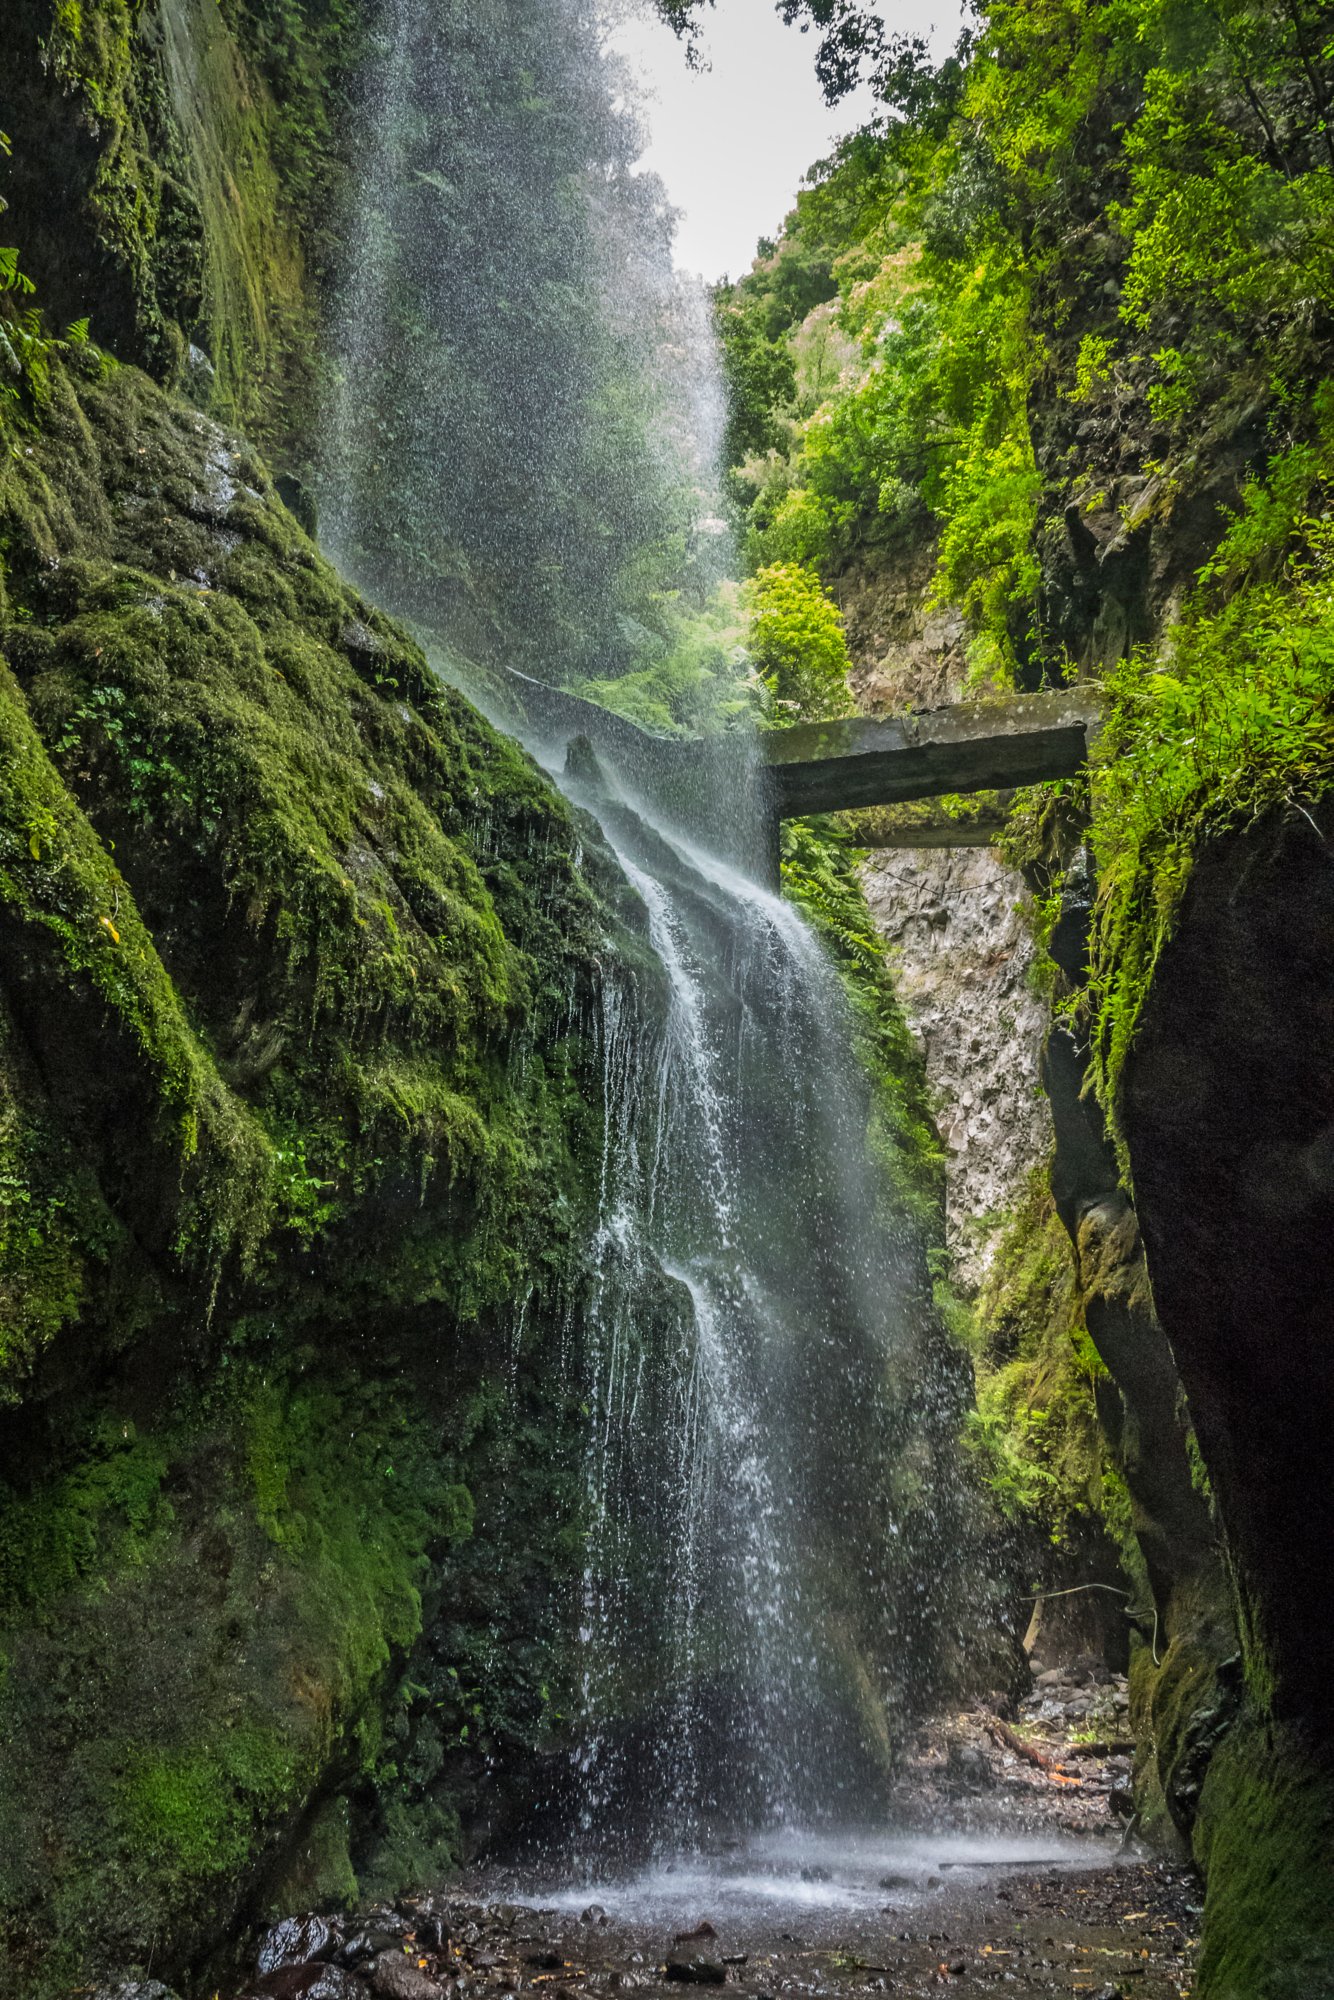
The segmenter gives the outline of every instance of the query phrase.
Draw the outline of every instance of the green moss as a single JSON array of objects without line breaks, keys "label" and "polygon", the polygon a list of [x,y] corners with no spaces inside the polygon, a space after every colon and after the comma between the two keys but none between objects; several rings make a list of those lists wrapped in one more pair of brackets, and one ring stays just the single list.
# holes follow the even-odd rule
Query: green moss
[{"label": "green moss", "polygon": [[143,1753],[119,1788],[110,1810],[122,1838],[137,1851],[141,1865],[154,1877],[189,1879],[206,1887],[212,1879],[225,1886],[228,1877],[245,1866],[253,1844],[255,1808],[271,1812],[275,1801],[296,1796],[297,1777],[288,1745],[279,1737],[266,1737],[256,1732],[232,1731],[221,1748],[181,1754]]},{"label": "green moss", "polygon": [[132,1422],[107,1415],[98,1422],[76,1467],[36,1494],[21,1497],[7,1492],[0,1532],[0,1617],[11,1624],[19,1614],[44,1611],[51,1601],[106,1564],[136,1567],[149,1558],[155,1539],[172,1523],[172,1508],[161,1492],[169,1458],[160,1440],[139,1437]]},{"label": "green moss", "polygon": [[1067,1541],[1077,1520],[1104,1511],[1104,1449],[1094,1406],[1094,1382],[1105,1372],[1082,1321],[1068,1237],[1052,1202],[1045,1163],[1034,1169],[999,1241],[974,1311],[974,1364],[978,1381],[978,1405],[968,1420],[968,1440],[1006,1517],[1036,1519],[1056,1547]]},{"label": "green moss", "polygon": [[[61,366],[30,452],[0,468],[0,757],[0,1353],[6,1361],[0,1560],[0,1993],[29,1995],[135,1965],[182,1977],[242,1904],[319,1846],[318,1878],[347,1895],[353,1859],[377,1884],[458,1853],[460,1816],[488,1764],[548,1740],[580,1530],[569,1457],[572,1426],[554,1353],[601,1136],[597,1085],[580,1027],[597,979],[621,976],[609,862],[530,762],[438,683],[409,639],[344,586],[275,498],[261,461],[130,369],[75,374]],[[513,1299],[529,1299],[521,1374],[509,1314]],[[313,1841],[318,1804],[342,1814],[341,1838]]]},{"label": "green moss", "polygon": [[1093,839],[1100,872],[1091,984],[1095,1078],[1103,1104],[1111,1111],[1161,949],[1170,936],[1196,851],[1203,843],[1279,807],[1298,809],[1326,794],[1334,782],[1334,732],[1327,699],[1334,670],[1334,535],[1326,517],[1334,460],[1334,399],[1325,392],[1317,399],[1318,439],[1273,458],[1265,480],[1253,482],[1161,656],[1152,665],[1137,656],[1110,677],[1115,706],[1093,767]]},{"label": "green moss", "polygon": [[897,1214],[913,1217],[928,1243],[938,1247],[943,1239],[944,1151],[934,1124],[922,1056],[902,1010],[884,940],[875,926],[856,870],[864,855],[852,843],[835,815],[812,820],[782,823],[782,888],[811,921],[839,972],[849,999],[854,1037],[873,1090],[869,1143],[885,1169],[885,1188]]},{"label": "green moss", "polygon": [[1334,1911],[1328,1891],[1334,1856],[1334,1772],[1280,1724],[1251,1719],[1236,1728],[1213,1757],[1202,1795],[1194,1845],[1207,1875],[1204,1944],[1199,1970],[1200,2000],[1301,2000],[1334,1989]]},{"label": "green moss", "polygon": [[[321,1801],[300,1827],[282,1863],[267,1888],[266,1914],[276,1919],[299,1909],[346,1908],[356,1901],[361,1889],[350,1858],[350,1815],[346,1799],[337,1797]],[[431,1879],[424,1875],[413,1877],[404,1874],[393,1886],[397,1890],[401,1881]]]},{"label": "green moss", "polygon": [[1021,1198],[1000,1237],[973,1314],[977,1407],[969,1416],[966,1436],[990,1488],[1008,1519],[1035,1525],[1059,1549],[1093,1526],[1106,1528],[1118,1542],[1130,1545],[1096,1412],[1094,1385],[1107,1373],[1083,1324],[1069,1239],[1053,1205],[1045,1163],[1031,1172]]},{"label": "green moss", "polygon": [[200,1254],[213,1266],[234,1247],[251,1256],[268,1213],[268,1148],[260,1129],[227,1089],[189,1022],[125,882],[61,780],[35,728],[9,667],[0,659],[0,901],[12,924],[37,935],[28,948],[60,968],[57,975],[74,987],[90,987],[120,1022],[185,1167],[192,1168],[192,1194],[181,1206],[178,1241],[181,1250]]},{"label": "green moss", "polygon": [[[354,7],[338,4],[312,9],[170,0],[145,24],[130,0],[96,0],[84,6],[25,0],[14,26],[13,161],[8,189],[17,228],[31,246],[41,290],[71,319],[92,313],[94,337],[168,381],[179,379],[191,341],[205,351],[213,374],[194,385],[219,413],[290,449],[314,417],[318,279],[328,255],[339,176],[339,114],[347,112],[340,82],[361,28]],[[53,182],[67,191],[59,234],[49,228],[47,191]]]}]

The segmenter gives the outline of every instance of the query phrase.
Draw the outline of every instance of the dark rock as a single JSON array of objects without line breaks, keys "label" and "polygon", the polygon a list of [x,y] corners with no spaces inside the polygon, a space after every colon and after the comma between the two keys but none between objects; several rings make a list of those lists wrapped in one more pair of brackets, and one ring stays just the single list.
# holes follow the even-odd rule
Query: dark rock
[{"label": "dark rock", "polygon": [[313,1962],[303,1965],[283,1967],[260,1977],[256,1983],[258,1991],[267,2000],[367,2000],[367,1988],[353,1973],[335,1964]]},{"label": "dark rock", "polygon": [[1076,850],[1065,871],[1058,917],[1047,943],[1048,953],[1073,984],[1082,986],[1088,973],[1088,949],[1097,884],[1093,864],[1087,848],[1082,846]]},{"label": "dark rock", "polygon": [[[345,1967],[359,1967],[368,1963],[383,1952],[398,1947],[401,1933],[387,1931],[381,1928],[368,1928],[356,1932],[347,1938],[335,1955],[337,1963]],[[429,1948],[435,1941],[429,1935],[420,1938]],[[423,1921],[423,1929],[428,1928],[430,1919]]]},{"label": "dark rock", "polygon": [[994,1784],[995,1776],[986,1754],[976,1745],[964,1743],[950,1743],[947,1756],[947,1774],[955,1781],[976,1788],[988,1787]]},{"label": "dark rock", "polygon": [[700,1959],[689,1961],[668,1961],[665,1968],[665,1976],[670,1981],[683,1983],[706,1984],[724,1984],[727,1977],[726,1969],[721,1963]]},{"label": "dark rock", "polygon": [[909,1875],[901,1873],[891,1873],[879,1879],[878,1887],[887,1891],[892,1890],[913,1889],[916,1885],[915,1878]]},{"label": "dark rock", "polygon": [[426,1899],[417,1913],[413,1929],[418,1943],[429,1949],[445,1950],[454,1939],[457,1924],[448,1905],[439,1905],[431,1899]]},{"label": "dark rock", "polygon": [[717,1934],[716,1930],[706,1918],[700,1921],[693,1929],[677,1933],[674,1938],[674,1943],[678,1944],[716,1938]]},{"label": "dark rock", "polygon": [[256,1967],[262,1975],[285,1967],[302,1965],[332,1957],[337,1947],[338,1937],[331,1924],[321,1916],[311,1914],[306,1916],[286,1918],[270,1929],[261,1940],[256,1956]]},{"label": "dark rock", "polygon": [[587,1924],[605,1924],[608,1920],[606,1911],[600,1904],[592,1903],[581,1913],[580,1922]]},{"label": "dark rock", "polygon": [[380,2000],[442,2000],[445,1988],[400,1951],[384,1951],[369,1968],[370,1987]]},{"label": "dark rock", "polygon": [[387,650],[385,641],[360,619],[350,619],[344,623],[339,632],[339,641],[356,665],[364,667],[378,662]]},{"label": "dark rock", "polygon": [[524,1962],[533,1969],[549,1971],[558,1970],[564,1963],[561,1953],[551,1949],[547,1949],[527,1954]]},{"label": "dark rock", "polygon": [[280,499],[307,534],[314,539],[318,528],[318,516],[314,495],[300,478],[290,473],[281,473],[275,479],[275,487]]}]

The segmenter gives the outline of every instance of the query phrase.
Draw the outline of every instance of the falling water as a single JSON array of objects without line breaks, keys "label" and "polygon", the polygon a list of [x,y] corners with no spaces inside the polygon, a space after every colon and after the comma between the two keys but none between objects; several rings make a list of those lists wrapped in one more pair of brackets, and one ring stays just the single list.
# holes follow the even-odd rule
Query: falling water
[{"label": "falling water", "polygon": [[[585,1408],[585,1565],[578,1608],[576,1744],[562,1803],[591,1846],[620,1843],[634,1824],[667,1846],[696,1845],[722,1825],[778,1829],[855,1820],[883,1798],[900,1721],[957,1627],[956,1571],[942,1553],[958,1530],[944,1464],[958,1411],[958,1376],[942,1365],[920,1245],[893,1210],[840,984],[795,909],[746,873],[744,839],[713,851],[754,793],[754,749],[740,732],[693,822],[613,757],[566,756],[563,736],[529,741],[576,804],[592,815],[638,898],[654,969],[605,979],[596,1023],[605,1123],[597,1223],[571,1311],[568,1350]],[[487,37],[526,36],[530,94],[550,93],[591,132],[579,215],[504,154],[478,92],[478,12],[427,0],[390,0],[366,91],[366,150],[340,312],[342,362],[322,506],[329,538],[344,565],[398,609],[458,638],[499,633],[547,671],[567,641],[574,667],[617,634],[616,520],[633,486],[632,546],[687,519],[708,530],[706,461],[721,405],[704,329],[664,271],[661,197],[629,172],[637,142],[618,122],[591,19],[574,0],[487,0]],[[565,230],[571,267],[601,273],[602,323],[587,353],[559,345],[548,377],[521,328],[511,355],[476,318],[557,279],[533,276],[534,218]],[[584,440],[615,372],[648,419],[623,431],[624,461],[611,468]],[[516,270],[487,295],[453,259],[477,204]],[[515,452],[528,450],[522,493],[506,517]],[[509,591],[496,582],[502,534],[511,534]],[[570,638],[571,576],[587,622]],[[478,485],[489,453],[501,499]],[[560,492],[538,505],[545,466]],[[505,386],[527,413],[517,434]],[[483,409],[464,408],[454,370]]]},{"label": "falling water", "polygon": [[[610,1137],[586,1347],[594,1422],[587,1469],[593,1527],[584,1592],[585,1734],[581,1758],[584,1825],[628,1801],[654,1802],[671,1840],[700,1836],[722,1823],[777,1827],[859,1817],[881,1797],[891,1757],[890,1729],[918,1652],[917,1607],[901,1598],[922,1588],[895,1551],[900,1514],[921,1512],[902,1433],[907,1399],[934,1393],[924,1376],[923,1303],[917,1247],[886,1211],[885,1184],[867,1148],[868,1105],[838,981],[794,908],[671,825],[613,776],[589,777],[564,784],[595,817],[644,906],[650,942],[666,976],[666,1008],[627,1019],[624,994],[610,989],[601,1034]],[[929,1448],[933,1413],[922,1410],[921,1448]]]}]

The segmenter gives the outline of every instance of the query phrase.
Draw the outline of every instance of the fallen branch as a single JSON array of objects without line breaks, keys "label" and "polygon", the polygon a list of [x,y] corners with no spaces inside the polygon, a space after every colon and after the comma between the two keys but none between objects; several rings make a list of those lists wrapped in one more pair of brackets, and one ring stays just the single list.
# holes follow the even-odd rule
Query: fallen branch
[{"label": "fallen branch", "polygon": [[1023,1739],[1007,1724],[998,1717],[988,1716],[983,1719],[986,1730],[996,1741],[1048,1774],[1055,1772],[1058,1768],[1058,1760],[1051,1758]]}]

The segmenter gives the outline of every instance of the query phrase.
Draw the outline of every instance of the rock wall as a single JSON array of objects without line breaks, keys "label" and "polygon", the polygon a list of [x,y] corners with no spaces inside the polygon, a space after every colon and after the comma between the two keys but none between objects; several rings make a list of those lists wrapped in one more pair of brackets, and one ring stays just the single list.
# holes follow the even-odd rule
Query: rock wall
[{"label": "rock wall", "polygon": [[[1119,1663],[1129,1648],[1138,1742],[1137,1797],[1140,1831],[1171,1847],[1190,1841],[1210,1756],[1237,1711],[1236,1637],[1219,1543],[1195,1464],[1190,1420],[1172,1352],[1158,1319],[1138,1224],[1101,1112],[1086,1089],[1087,1055],[1076,1037],[1052,1022],[1052,1000],[1083,984],[1093,890],[1091,868],[1076,825],[1052,830],[1052,848],[1022,875],[989,847],[875,850],[861,868],[877,926],[893,946],[904,1009],[922,1048],[947,1156],[946,1198],[953,1281],[974,1301],[982,1433],[999,1424],[1010,1440],[990,1469],[1038,1584],[1063,1591],[1092,1582],[1098,1591],[1051,1600],[1029,1636],[1044,1661],[1092,1649]],[[917,543],[873,577],[845,577],[841,587],[859,700],[871,709],[961,699],[966,681],[959,622],[926,606],[934,563],[930,543]],[[1023,906],[1057,891],[1060,911],[1046,949],[1038,947]],[[1115,1591],[1134,1595],[1129,1627]],[[1036,1468],[1038,1484],[1024,1486],[1024,1465]]]},{"label": "rock wall", "polygon": [[[893,948],[902,1003],[924,1056],[940,1134],[947,1150],[946,1201],[948,1239],[956,1281],[970,1294],[983,1282],[1001,1225],[1019,1201],[1025,1179],[1050,1146],[1050,1120],[1041,1096],[1039,1062],[1048,1009],[1032,978],[1036,951],[1017,909],[1028,892],[1022,878],[990,847],[875,849],[861,870],[861,880],[879,930]],[[935,561],[934,544],[927,539],[906,543],[891,562],[841,577],[836,592],[845,620],[856,700],[869,713],[936,706],[961,699],[967,674],[961,617],[928,602]]]},{"label": "rock wall", "polygon": [[284,507],[250,448],[131,368],[88,363],[54,376],[43,424],[0,468],[0,1658],[0,1994],[26,1999],[140,1965],[171,1977],[197,1967],[228,1924],[299,1877],[303,1898],[398,1886],[449,1865],[481,1793],[502,1810],[504,1769],[550,1743],[579,1560],[578,1390],[562,1360],[600,1150],[600,1075],[590,1032],[600,981],[655,976],[633,933],[640,909],[600,846],[523,756],[437,681],[410,640],[338,579]]},{"label": "rock wall", "polygon": [[1189,1401],[1227,1543],[1243,1638],[1233,1706],[1240,1716],[1203,1775],[1195,1843],[1209,1874],[1204,1974],[1211,1994],[1295,1997],[1334,1988],[1334,1931],[1328,1885],[1334,1877],[1334,1706],[1327,1649],[1334,1573],[1334,1503],[1329,1476],[1329,1439],[1334,1429],[1334,1374],[1329,1355],[1329,1302],[1334,1293],[1334,1076],[1330,968],[1334,961],[1334,858],[1329,813],[1291,810],[1217,842],[1198,857],[1173,936],[1158,965],[1125,1081],[1121,1113],[1157,1304]]},{"label": "rock wall", "polygon": [[895,952],[899,994],[923,1053],[946,1153],[947,1238],[957,1281],[971,1294],[986,1276],[999,1226],[1015,1205],[1026,1177],[1050,1146],[1051,1122],[1041,1091],[1040,1060],[1048,1007],[1033,982],[1036,948],[1017,911],[1025,884],[988,846],[947,850],[886,849],[871,853],[860,874],[876,924]]}]

